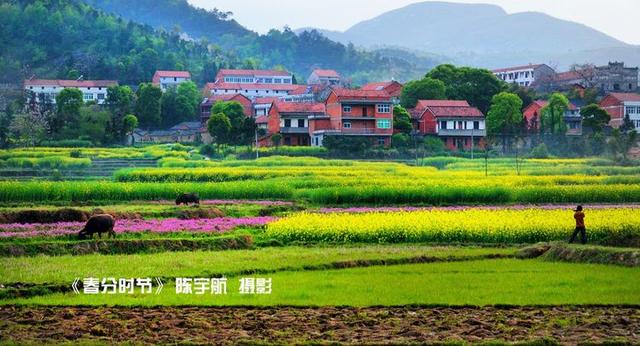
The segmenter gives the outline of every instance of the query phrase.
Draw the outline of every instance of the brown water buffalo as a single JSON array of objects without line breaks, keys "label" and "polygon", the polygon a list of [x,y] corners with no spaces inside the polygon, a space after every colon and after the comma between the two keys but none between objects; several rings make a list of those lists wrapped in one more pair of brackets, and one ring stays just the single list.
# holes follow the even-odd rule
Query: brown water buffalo
[{"label": "brown water buffalo", "polygon": [[113,216],[106,214],[99,214],[91,217],[87,222],[85,226],[79,233],[79,239],[93,238],[93,234],[97,233],[100,238],[101,238],[102,233],[108,233],[109,236],[115,238],[114,225],[115,227],[115,220]]}]

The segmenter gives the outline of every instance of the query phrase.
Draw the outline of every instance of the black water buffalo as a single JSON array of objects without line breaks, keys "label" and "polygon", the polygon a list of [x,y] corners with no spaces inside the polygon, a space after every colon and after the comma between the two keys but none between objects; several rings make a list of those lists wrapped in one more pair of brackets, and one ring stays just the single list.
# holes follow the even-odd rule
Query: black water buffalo
[{"label": "black water buffalo", "polygon": [[108,233],[109,236],[115,238],[114,225],[115,227],[115,220],[113,216],[106,214],[99,214],[91,217],[87,222],[85,226],[79,233],[79,239],[93,238],[93,234],[97,233],[101,239],[102,233]]},{"label": "black water buffalo", "polygon": [[194,193],[189,193],[191,194],[182,194],[178,196],[175,203],[177,205],[186,204],[184,205],[194,204],[198,205],[200,204],[200,200],[198,195]]}]

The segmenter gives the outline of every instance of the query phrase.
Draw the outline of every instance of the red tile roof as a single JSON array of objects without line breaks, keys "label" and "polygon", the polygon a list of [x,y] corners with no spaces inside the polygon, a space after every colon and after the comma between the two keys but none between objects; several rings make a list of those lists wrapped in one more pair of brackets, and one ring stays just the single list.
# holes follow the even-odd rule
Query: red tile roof
[{"label": "red tile roof", "polygon": [[25,80],[24,82],[25,86],[54,86],[74,88],[95,87],[110,87],[108,86],[118,85],[118,82],[113,80],[53,80],[34,79],[32,80]]},{"label": "red tile roof", "polygon": [[331,78],[340,78],[340,74],[337,71],[333,70],[329,70],[317,69],[313,71],[318,77]]},{"label": "red tile roof", "polygon": [[245,96],[241,94],[226,94],[224,95],[213,95],[207,98],[207,100],[203,103],[208,104],[213,104],[220,101],[221,102],[226,102],[239,99],[245,99],[250,102],[250,100]]},{"label": "red tile roof", "polygon": [[159,70],[155,72],[155,73],[152,80],[153,83],[157,84],[160,82],[160,78],[184,78],[188,79],[192,78],[190,72],[186,71],[171,71]]},{"label": "red tile roof", "polygon": [[[535,100],[528,106],[526,107],[528,108],[534,105],[536,105],[540,108],[543,108],[547,106],[549,102],[546,100]],[[569,109],[572,110],[577,110],[577,107],[571,102],[569,102]]]},{"label": "red tile roof", "polygon": [[324,114],[326,110],[325,104],[321,103],[312,103],[290,102],[284,102],[278,101],[274,103],[274,107],[281,113],[307,113]]},{"label": "red tile roof", "polygon": [[277,97],[258,97],[254,99],[254,104],[270,104],[279,100],[279,98]]},{"label": "red tile roof", "polygon": [[530,69],[535,69],[539,67],[545,65],[543,64],[530,64],[528,65],[518,66],[505,68],[495,69],[491,71],[494,72],[506,72],[523,70]]},{"label": "red tile roof", "polygon": [[331,89],[340,100],[344,99],[361,100],[371,100],[390,101],[391,100],[390,96],[386,91],[382,90],[372,90],[352,89],[336,88]]},{"label": "red tile roof", "polygon": [[218,71],[218,76],[280,76],[287,77],[292,75],[288,71],[271,70],[259,70],[237,69],[222,69]]},{"label": "red tile roof", "polygon": [[610,96],[616,99],[621,102],[640,102],[640,94],[636,93],[611,93],[606,96]]},{"label": "red tile roof", "polygon": [[424,113],[429,110],[437,117],[484,117],[484,114],[478,109],[469,105],[467,101],[461,100],[420,100],[415,108],[409,110],[409,112],[413,118],[421,118]]},{"label": "red tile roof", "polygon": [[290,84],[275,84],[253,83],[242,84],[238,83],[228,83],[221,82],[217,83],[207,83],[207,88],[210,90],[218,89],[229,90],[265,90],[292,91],[298,88],[298,85]]}]

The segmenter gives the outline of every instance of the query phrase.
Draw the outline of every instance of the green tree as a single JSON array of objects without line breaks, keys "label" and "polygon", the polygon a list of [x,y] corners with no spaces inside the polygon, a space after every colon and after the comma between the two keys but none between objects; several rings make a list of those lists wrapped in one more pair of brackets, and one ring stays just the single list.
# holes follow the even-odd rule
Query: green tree
[{"label": "green tree", "polygon": [[132,133],[135,128],[137,128],[138,124],[138,120],[136,116],[132,114],[127,114],[123,119],[123,128],[124,132],[128,135]]},{"label": "green tree", "polygon": [[586,106],[581,109],[580,113],[583,119],[583,129],[588,130],[584,132],[595,133],[599,133],[603,131],[605,127],[609,124],[611,118],[607,111],[600,107],[596,104],[591,104]]},{"label": "green tree", "polygon": [[407,110],[403,107],[398,105],[394,107],[393,111],[394,117],[393,123],[394,125],[394,129],[406,134],[410,134],[413,128],[411,121],[411,116]]},{"label": "green tree", "polygon": [[501,137],[504,152],[508,151],[512,140],[519,135],[522,128],[523,117],[522,112],[522,100],[515,94],[505,92],[501,92],[493,97],[491,106],[486,118],[487,133],[488,137],[495,139]]},{"label": "green tree", "polygon": [[105,105],[110,110],[111,118],[107,130],[111,142],[120,142],[124,139],[126,132],[122,126],[124,117],[129,114],[134,110],[136,96],[132,89],[128,86],[119,86],[115,85],[108,88],[107,91],[107,97],[105,101]]},{"label": "green tree", "polygon": [[161,102],[162,92],[160,88],[150,83],[141,83],[136,93],[137,99],[135,110],[141,127],[147,129],[161,127]]},{"label": "green tree", "polygon": [[49,115],[45,113],[33,112],[26,112],[15,114],[9,127],[9,131],[12,142],[19,146],[32,147],[37,145],[46,139],[47,132],[49,131]]},{"label": "green tree", "polygon": [[211,112],[212,114],[221,113],[229,118],[231,125],[231,132],[233,135],[228,144],[237,145],[243,145],[251,142],[255,134],[255,121],[245,115],[243,105],[236,101],[230,101],[228,102],[218,102],[213,105]]},{"label": "green tree", "polygon": [[394,148],[403,149],[408,147],[409,146],[410,136],[405,133],[397,133],[392,136],[391,141],[392,145]]},{"label": "green tree", "polygon": [[626,132],[619,129],[614,129],[609,144],[610,149],[615,159],[624,163],[628,162],[628,155],[631,150],[638,145],[637,136],[637,132],[633,130]]},{"label": "green tree", "polygon": [[230,120],[225,114],[221,113],[214,113],[210,118],[207,123],[207,127],[208,131],[217,147],[219,149],[220,145],[229,143],[228,142],[232,127]]},{"label": "green tree", "polygon": [[80,117],[75,129],[73,138],[84,139],[88,140],[97,145],[103,145],[111,139],[105,130],[109,125],[111,118],[110,112],[97,105],[86,105],[80,109]]},{"label": "green tree", "polygon": [[446,98],[457,100],[466,100],[473,106],[479,108],[485,115],[491,105],[493,96],[501,92],[506,90],[507,86],[504,82],[500,80],[489,70],[469,67],[458,67],[448,64],[444,64],[436,67],[426,74],[426,77],[442,81],[446,86]]},{"label": "green tree", "polygon": [[540,127],[542,134],[553,135],[563,135],[567,133],[567,128],[564,117],[569,107],[569,101],[566,96],[560,93],[554,93],[549,96],[547,107],[546,105],[541,111]]},{"label": "green tree", "polygon": [[78,89],[74,88],[65,88],[56,97],[57,112],[51,124],[51,130],[54,135],[59,138],[68,138],[75,130],[80,119],[80,108],[84,105],[82,92]]},{"label": "green tree", "polygon": [[408,82],[403,88],[400,99],[401,105],[406,108],[414,108],[419,100],[446,99],[446,89],[445,84],[441,81],[430,78],[425,78],[423,79]]},{"label": "green tree", "polygon": [[280,145],[282,140],[282,135],[278,133],[276,133],[271,136],[271,139],[272,143],[277,149]]}]

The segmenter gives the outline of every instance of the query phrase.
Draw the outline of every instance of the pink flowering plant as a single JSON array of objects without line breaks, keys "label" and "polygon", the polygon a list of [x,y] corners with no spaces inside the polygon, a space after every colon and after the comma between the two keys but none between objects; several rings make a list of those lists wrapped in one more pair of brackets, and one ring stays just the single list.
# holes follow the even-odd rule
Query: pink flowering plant
[{"label": "pink flowering plant", "polygon": [[[148,232],[154,234],[185,233],[203,234],[224,233],[239,227],[249,227],[262,226],[277,219],[273,217],[246,217],[242,218],[224,218],[187,220],[177,219],[137,220],[117,220],[114,230],[117,234],[131,233],[135,234]],[[76,235],[83,227],[85,222],[59,222],[46,224],[40,223],[21,224],[17,223],[9,224],[0,224],[0,239],[15,238],[50,237]]]}]

